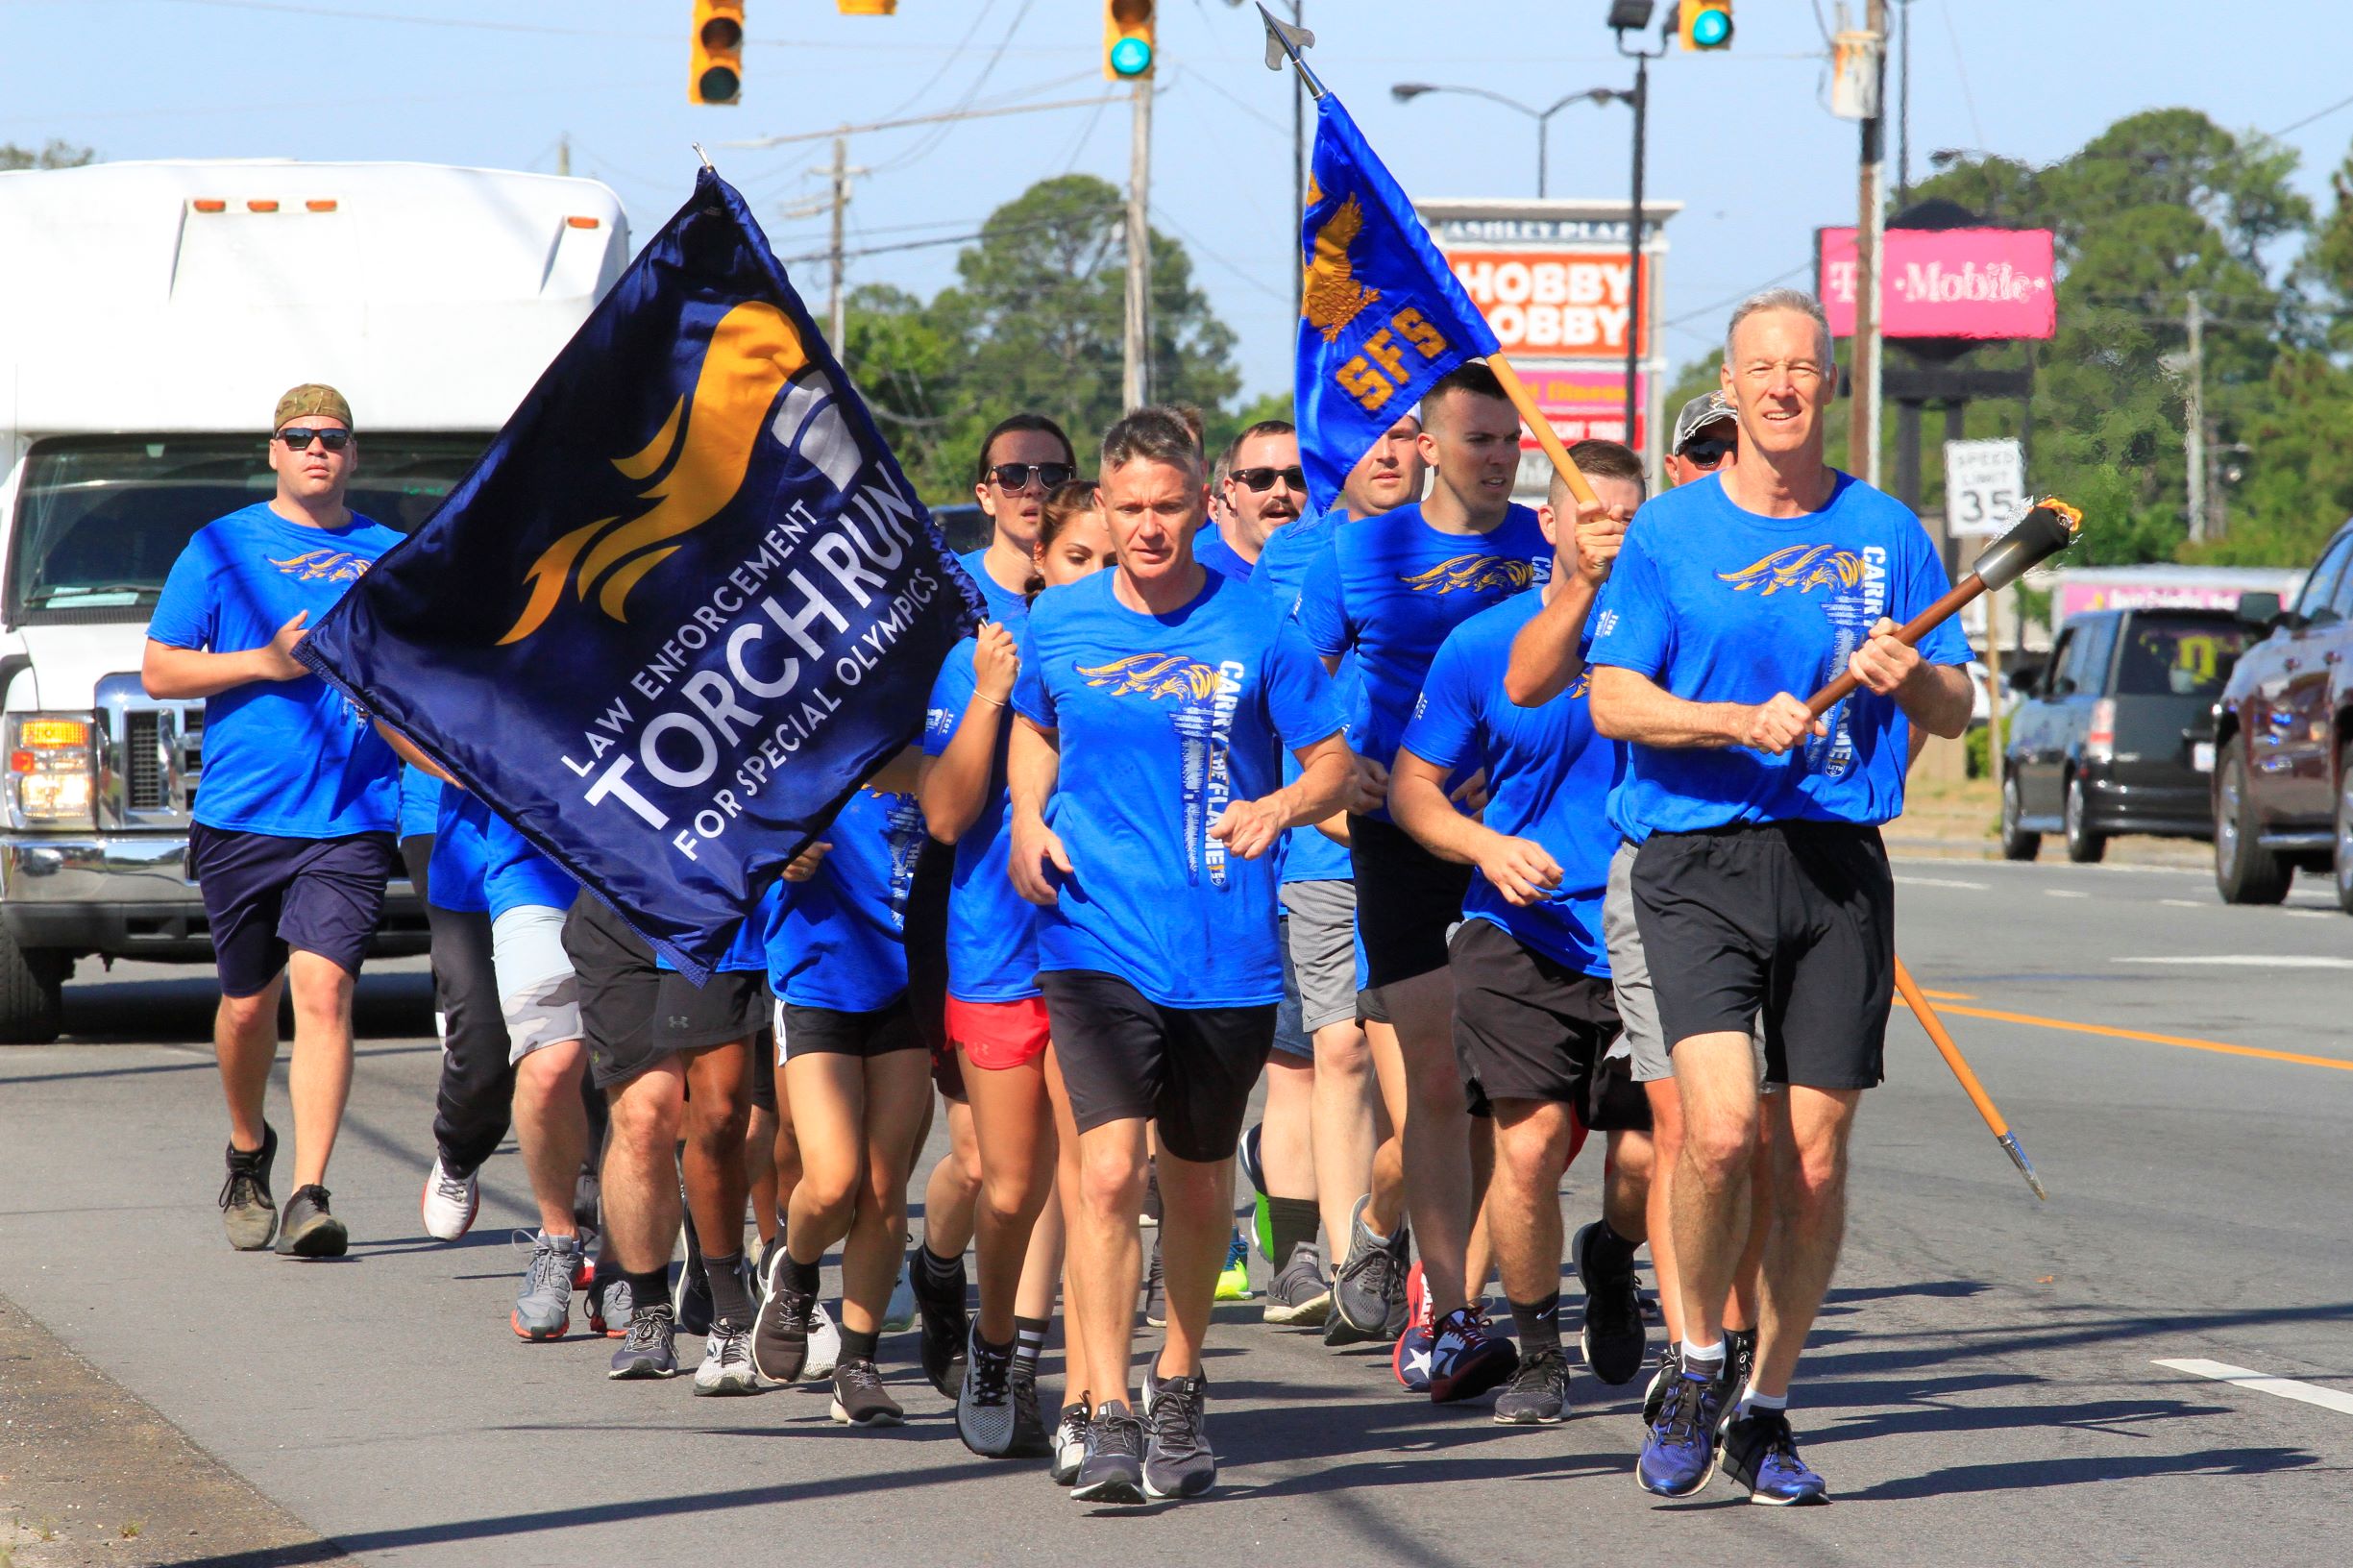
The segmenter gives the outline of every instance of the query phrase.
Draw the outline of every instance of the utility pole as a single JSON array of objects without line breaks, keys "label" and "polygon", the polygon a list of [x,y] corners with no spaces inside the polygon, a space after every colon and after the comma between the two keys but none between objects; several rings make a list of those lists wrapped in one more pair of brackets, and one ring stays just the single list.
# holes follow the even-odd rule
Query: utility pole
[{"label": "utility pole", "polygon": [[1899,57],[1899,82],[1897,205],[1900,211],[1910,205],[1909,108],[1909,64],[1912,0],[1901,0],[1900,39]]},{"label": "utility pole", "polygon": [[1624,442],[1630,448],[1636,445],[1639,373],[1641,357],[1644,299],[1642,281],[1645,220],[1644,204],[1648,56],[1636,51],[1637,75],[1630,102],[1633,117],[1629,239],[1629,266]]},{"label": "utility pole", "polygon": [[1865,34],[1873,54],[1867,65],[1873,79],[1868,100],[1869,113],[1861,120],[1853,381],[1854,401],[1851,421],[1850,471],[1875,487],[1879,479],[1879,428],[1882,347],[1879,304],[1884,227],[1884,135],[1883,97],[1887,0],[1867,0]]},{"label": "utility pole", "polygon": [[845,212],[849,196],[849,171],[846,161],[847,136],[838,134],[833,139],[833,159],[830,170],[830,233],[829,342],[837,356],[845,353],[846,305],[844,271]]},{"label": "utility pole", "polygon": [[556,155],[556,174],[560,177],[569,177],[571,173],[571,160],[569,135],[568,132],[559,134]]},{"label": "utility pole", "polygon": [[1126,213],[1127,253],[1122,398],[1127,408],[1141,406],[1149,401],[1149,308],[1150,264],[1148,246],[1148,200],[1152,98],[1152,83],[1147,77],[1132,84],[1133,116],[1130,181]]},{"label": "utility pole", "polygon": [[2208,535],[2208,507],[2202,373],[2202,302],[2198,290],[2188,292],[2186,317],[2187,342],[2187,366],[2185,453],[2187,462],[2187,526],[2190,542],[2204,542]]}]

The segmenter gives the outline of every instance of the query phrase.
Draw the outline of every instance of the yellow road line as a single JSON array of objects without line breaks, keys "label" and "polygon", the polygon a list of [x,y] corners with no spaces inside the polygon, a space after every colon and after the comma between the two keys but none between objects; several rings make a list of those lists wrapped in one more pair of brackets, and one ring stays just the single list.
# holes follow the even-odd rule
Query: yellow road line
[{"label": "yellow road line", "polygon": [[1968,1001],[1975,999],[1974,993],[1969,993],[1933,990],[1922,988],[1921,994],[1932,1000],[1941,1001]]},{"label": "yellow road line", "polygon": [[[1957,1006],[1943,1010],[1955,1015],[2111,1038],[2144,1041],[2223,1054],[2343,1070],[2353,1072],[2353,1061],[2334,1059],[2120,1028],[1976,1007]],[[1936,998],[1939,992],[1923,992]]]}]

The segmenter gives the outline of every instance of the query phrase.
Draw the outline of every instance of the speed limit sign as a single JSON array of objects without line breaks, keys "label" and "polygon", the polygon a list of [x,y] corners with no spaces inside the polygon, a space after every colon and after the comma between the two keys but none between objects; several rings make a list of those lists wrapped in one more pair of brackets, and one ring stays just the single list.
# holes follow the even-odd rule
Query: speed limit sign
[{"label": "speed limit sign", "polygon": [[2027,508],[2022,445],[2014,438],[1996,439],[1945,442],[1947,531],[1951,537],[1998,534],[2012,526]]}]

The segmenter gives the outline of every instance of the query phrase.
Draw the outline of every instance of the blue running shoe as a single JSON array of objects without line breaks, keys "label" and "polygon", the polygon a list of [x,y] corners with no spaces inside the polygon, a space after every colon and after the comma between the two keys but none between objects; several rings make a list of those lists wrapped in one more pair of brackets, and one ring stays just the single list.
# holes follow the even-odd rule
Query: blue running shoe
[{"label": "blue running shoe", "polygon": [[1728,1479],[1748,1491],[1752,1502],[1771,1506],[1823,1505],[1828,1502],[1826,1482],[1800,1458],[1784,1410],[1752,1408],[1746,1415],[1734,1418],[1727,1427],[1722,1444],[1722,1467]]},{"label": "blue running shoe", "polygon": [[1431,1351],[1428,1392],[1433,1404],[1447,1404],[1473,1398],[1509,1381],[1518,1370],[1519,1357],[1512,1341],[1493,1332],[1477,1309],[1467,1307],[1455,1311],[1437,1324]]},{"label": "blue running shoe", "polygon": [[1716,1459],[1715,1433],[1724,1390],[1713,1377],[1696,1376],[1687,1371],[1678,1377],[1668,1390],[1659,1417],[1648,1433],[1637,1463],[1637,1482],[1646,1490],[1664,1497],[1684,1498],[1701,1490],[1713,1473]]}]

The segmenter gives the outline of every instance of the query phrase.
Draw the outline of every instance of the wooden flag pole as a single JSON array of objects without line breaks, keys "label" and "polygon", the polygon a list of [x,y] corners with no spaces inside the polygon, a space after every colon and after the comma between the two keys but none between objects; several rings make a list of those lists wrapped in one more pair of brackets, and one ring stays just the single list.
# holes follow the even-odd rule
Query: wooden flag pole
[{"label": "wooden flag pole", "polygon": [[2040,1200],[2047,1201],[2047,1190],[2012,1131],[1951,1038],[1944,1024],[1899,956],[1895,961],[1895,981],[1898,992],[1918,1019],[2003,1149]]}]

